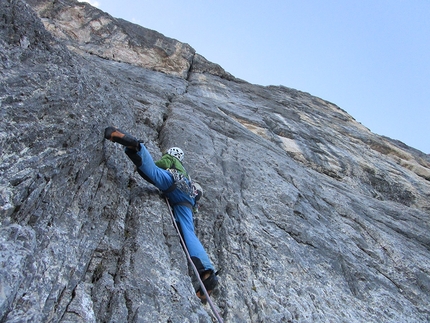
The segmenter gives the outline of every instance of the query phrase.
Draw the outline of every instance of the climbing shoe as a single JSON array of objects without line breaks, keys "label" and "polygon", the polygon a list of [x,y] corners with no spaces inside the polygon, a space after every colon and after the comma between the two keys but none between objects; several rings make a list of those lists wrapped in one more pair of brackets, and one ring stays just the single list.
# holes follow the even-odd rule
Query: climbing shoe
[{"label": "climbing shoe", "polygon": [[130,135],[122,131],[117,128],[113,127],[110,126],[105,129],[105,132],[104,137],[109,140],[113,142],[115,142],[132,149],[139,150],[140,148],[140,143],[137,139]]},{"label": "climbing shoe", "polygon": [[[214,271],[210,270],[212,271],[207,271],[202,274],[201,277],[203,283],[209,296],[210,296],[212,292],[216,287],[218,284],[218,279],[217,274],[219,273],[214,273]],[[196,291],[197,298],[198,297],[199,297],[201,301],[205,303],[207,300],[206,296],[204,292],[201,287]]]}]

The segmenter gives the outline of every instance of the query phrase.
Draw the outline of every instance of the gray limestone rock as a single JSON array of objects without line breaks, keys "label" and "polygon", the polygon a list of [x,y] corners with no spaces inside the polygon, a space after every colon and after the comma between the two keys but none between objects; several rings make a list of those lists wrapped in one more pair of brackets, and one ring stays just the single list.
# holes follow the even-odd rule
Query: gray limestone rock
[{"label": "gray limestone rock", "polygon": [[281,86],[260,87],[238,79],[196,53],[189,45],[111,16],[87,4],[74,1],[2,0],[0,8],[0,152],[0,322],[214,322],[210,306],[201,304],[194,292],[195,282],[163,199],[155,188],[139,177],[120,146],[103,140],[103,128],[114,124],[141,139],[156,160],[170,146],[181,146],[186,153],[185,166],[206,191],[195,219],[196,231],[217,269],[221,269],[220,286],[212,298],[225,322],[428,322],[430,318],[430,157],[398,141],[375,135],[336,105],[303,92]]}]

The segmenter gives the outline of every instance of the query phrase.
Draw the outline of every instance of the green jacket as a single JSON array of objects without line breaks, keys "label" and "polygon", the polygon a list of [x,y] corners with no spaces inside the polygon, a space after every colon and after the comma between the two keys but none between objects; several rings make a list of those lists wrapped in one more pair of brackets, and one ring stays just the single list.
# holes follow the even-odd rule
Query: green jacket
[{"label": "green jacket", "polygon": [[184,167],[180,161],[175,157],[172,156],[168,154],[164,154],[161,159],[155,162],[156,166],[157,166],[164,169],[175,169],[185,176],[188,177],[188,175]]}]

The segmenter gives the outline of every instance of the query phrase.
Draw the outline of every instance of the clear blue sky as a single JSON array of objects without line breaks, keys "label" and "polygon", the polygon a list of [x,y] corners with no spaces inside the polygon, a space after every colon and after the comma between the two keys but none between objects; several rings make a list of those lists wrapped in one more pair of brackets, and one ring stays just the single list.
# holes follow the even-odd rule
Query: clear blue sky
[{"label": "clear blue sky", "polygon": [[167,36],[189,44],[201,55],[210,61],[219,64],[228,72],[251,83],[263,85],[282,85],[306,92],[336,104],[373,132],[399,140],[426,153],[430,152],[430,0],[258,0],[159,0],[155,1],[107,0],[88,0],[99,8],[117,18],[122,18],[159,32]]}]

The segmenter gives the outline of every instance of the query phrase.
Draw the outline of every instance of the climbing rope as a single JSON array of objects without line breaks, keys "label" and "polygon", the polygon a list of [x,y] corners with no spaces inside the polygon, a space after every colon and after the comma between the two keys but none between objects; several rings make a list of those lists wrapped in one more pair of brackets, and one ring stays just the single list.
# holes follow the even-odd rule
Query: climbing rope
[{"label": "climbing rope", "polygon": [[175,228],[179,236],[181,243],[186,254],[188,260],[196,276],[209,304],[211,308],[214,315],[218,321],[219,323],[223,323],[223,319],[221,318],[210,297],[205,287],[203,282],[200,277],[199,273],[196,267],[192,261],[191,257],[188,251],[185,243],[180,232],[173,214],[172,208],[171,208],[169,203],[167,197],[165,197],[166,203],[168,207],[171,218]]}]

